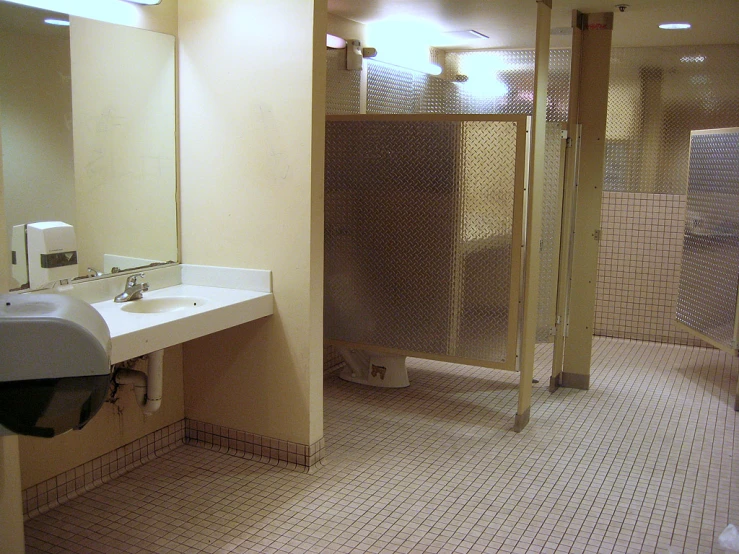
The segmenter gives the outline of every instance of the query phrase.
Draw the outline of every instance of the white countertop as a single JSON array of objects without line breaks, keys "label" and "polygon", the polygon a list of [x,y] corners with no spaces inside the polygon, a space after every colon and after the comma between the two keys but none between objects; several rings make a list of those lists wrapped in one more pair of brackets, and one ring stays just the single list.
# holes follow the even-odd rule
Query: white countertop
[{"label": "white countertop", "polygon": [[[116,363],[143,355],[273,314],[273,298],[270,271],[184,264],[172,264],[160,267],[145,268],[134,272],[125,272],[97,279],[74,281],[68,284],[54,288],[52,292],[73,296],[87,302],[103,316],[110,331],[112,346],[111,363]],[[126,278],[132,273],[144,273],[140,281],[148,283],[151,290],[143,293],[143,299],[187,297],[203,300],[174,310],[154,313],[138,313],[130,311],[139,300],[116,304],[112,298],[124,290]]]},{"label": "white countertop", "polygon": [[205,300],[197,305],[168,312],[150,313],[133,313],[123,310],[127,305],[138,300],[127,303],[115,303],[112,299],[91,304],[104,318],[109,327],[112,343],[111,363],[116,363],[184,342],[273,314],[273,296],[271,292],[265,292],[189,284],[180,284],[144,293],[144,299],[180,297],[191,297]]}]

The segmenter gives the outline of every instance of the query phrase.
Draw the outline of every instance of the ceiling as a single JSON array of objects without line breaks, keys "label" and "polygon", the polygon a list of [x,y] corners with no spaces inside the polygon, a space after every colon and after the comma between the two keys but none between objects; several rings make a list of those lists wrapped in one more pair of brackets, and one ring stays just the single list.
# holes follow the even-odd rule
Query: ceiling
[{"label": "ceiling", "polygon": [[[619,0],[553,0],[551,47],[568,46],[572,9],[587,13],[614,11],[613,47],[694,45],[739,43],[739,0],[622,0],[630,6],[622,13],[615,7]],[[510,48],[534,48],[536,13],[536,0],[328,0],[329,13],[364,24],[393,21],[405,21],[424,24],[441,32],[457,31],[473,29],[489,37],[484,39],[451,42],[440,35],[433,45],[449,49]],[[668,31],[657,28],[663,22],[689,22],[692,29],[679,31]]]}]

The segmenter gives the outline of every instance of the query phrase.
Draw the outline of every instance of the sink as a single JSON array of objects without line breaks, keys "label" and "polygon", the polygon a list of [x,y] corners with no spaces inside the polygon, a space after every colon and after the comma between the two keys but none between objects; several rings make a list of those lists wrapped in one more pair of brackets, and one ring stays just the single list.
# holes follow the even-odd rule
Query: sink
[{"label": "sink", "polygon": [[[229,268],[211,268],[203,266],[177,266],[179,273],[173,277],[165,274],[172,268],[150,270],[146,279],[152,286],[141,299],[117,304],[112,299],[124,286],[125,276],[112,280],[115,286],[99,287],[99,283],[105,284],[106,278],[75,286],[79,288],[100,287],[91,293],[104,297],[90,303],[102,315],[110,331],[112,345],[111,364],[124,361],[268,316],[274,313],[273,296],[271,290],[271,272],[264,270],[245,270]],[[188,283],[166,282],[172,280],[188,279]]]},{"label": "sink", "polygon": [[208,303],[206,299],[196,297],[178,296],[168,297],[146,298],[127,302],[120,309],[130,313],[163,313],[176,311],[196,307],[201,307]]}]

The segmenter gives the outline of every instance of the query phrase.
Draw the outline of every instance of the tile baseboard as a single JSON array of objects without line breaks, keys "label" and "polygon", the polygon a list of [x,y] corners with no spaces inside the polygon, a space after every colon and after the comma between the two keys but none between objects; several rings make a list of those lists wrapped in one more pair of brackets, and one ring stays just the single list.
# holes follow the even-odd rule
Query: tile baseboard
[{"label": "tile baseboard", "polygon": [[200,447],[243,458],[306,473],[313,473],[324,466],[327,453],[324,437],[310,445],[291,442],[185,418],[185,444]]},{"label": "tile baseboard", "polygon": [[144,436],[92,460],[30,487],[22,491],[23,512],[24,520],[29,520],[120,476],[184,444],[185,438],[185,420],[183,419]]}]

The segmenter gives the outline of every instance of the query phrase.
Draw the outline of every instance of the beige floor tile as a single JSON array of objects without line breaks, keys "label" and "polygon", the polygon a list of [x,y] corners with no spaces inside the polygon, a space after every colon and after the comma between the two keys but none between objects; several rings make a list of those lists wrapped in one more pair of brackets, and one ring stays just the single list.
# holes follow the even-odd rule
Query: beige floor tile
[{"label": "beige floor tile", "polygon": [[499,371],[409,358],[410,388],[397,390],[367,388],[329,376],[325,382],[325,432],[329,455],[326,466],[312,476],[186,445],[26,523],[28,553],[125,552],[664,552],[671,545],[686,553],[710,552],[726,523],[739,523],[739,429],[733,400],[739,361],[714,350],[612,339],[595,339],[591,391],[560,390],[551,395],[547,390],[551,347],[539,346],[531,425],[519,435],[510,431],[516,407],[517,375]]}]

